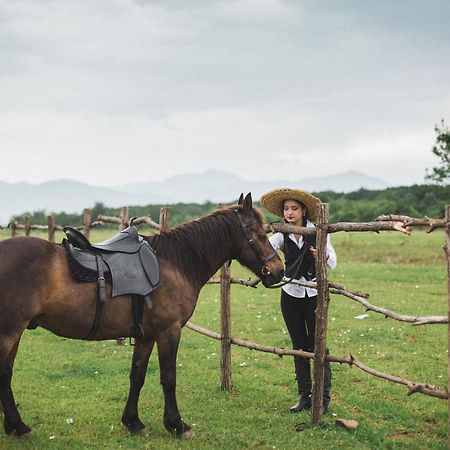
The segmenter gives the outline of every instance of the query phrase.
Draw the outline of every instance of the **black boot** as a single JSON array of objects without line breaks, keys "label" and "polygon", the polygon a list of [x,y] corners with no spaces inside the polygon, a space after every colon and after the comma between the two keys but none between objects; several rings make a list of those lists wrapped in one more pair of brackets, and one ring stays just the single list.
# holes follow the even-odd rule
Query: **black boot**
[{"label": "black boot", "polygon": [[290,412],[292,413],[296,413],[310,408],[311,406],[311,394],[301,394],[298,402],[290,408]]},{"label": "black boot", "polygon": [[298,402],[290,408],[290,413],[296,413],[311,407],[311,392],[312,386],[310,368],[310,364],[309,360],[295,355],[294,360],[296,376],[298,386],[298,390],[300,397]]},{"label": "black boot", "polygon": [[[331,388],[331,384],[332,374],[330,361],[326,360],[325,359],[324,370],[324,379],[323,402],[323,414],[327,413],[328,408],[331,398],[330,394]],[[326,355],[328,355],[330,350],[326,349]]]}]

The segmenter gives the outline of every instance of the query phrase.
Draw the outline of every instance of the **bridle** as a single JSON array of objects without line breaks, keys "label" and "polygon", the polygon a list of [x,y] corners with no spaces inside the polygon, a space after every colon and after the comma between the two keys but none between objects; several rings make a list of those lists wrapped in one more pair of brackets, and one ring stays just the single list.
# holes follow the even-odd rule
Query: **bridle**
[{"label": "bridle", "polygon": [[264,277],[271,274],[271,270],[267,267],[266,263],[272,259],[278,254],[274,249],[268,256],[264,257],[261,253],[256,243],[249,233],[248,227],[258,222],[256,218],[254,218],[249,222],[246,223],[242,218],[239,210],[235,209],[234,211],[237,215],[242,230],[244,235],[244,238],[250,246],[258,259],[260,264],[261,269],[261,273]]}]

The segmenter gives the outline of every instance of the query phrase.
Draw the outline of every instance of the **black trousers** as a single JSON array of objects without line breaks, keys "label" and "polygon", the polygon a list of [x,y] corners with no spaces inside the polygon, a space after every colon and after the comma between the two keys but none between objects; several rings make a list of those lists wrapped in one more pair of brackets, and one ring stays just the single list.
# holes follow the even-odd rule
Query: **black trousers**
[{"label": "black trousers", "polygon": [[300,298],[294,297],[281,290],[281,311],[291,339],[294,351],[300,349],[304,351],[314,352],[315,321],[315,311],[317,307],[317,296],[310,297]]}]

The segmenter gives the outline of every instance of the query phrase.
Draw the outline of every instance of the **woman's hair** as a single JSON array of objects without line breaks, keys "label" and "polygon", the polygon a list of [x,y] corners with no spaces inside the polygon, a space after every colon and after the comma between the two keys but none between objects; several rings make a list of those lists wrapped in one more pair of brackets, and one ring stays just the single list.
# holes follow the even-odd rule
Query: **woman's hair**
[{"label": "woman's hair", "polygon": [[[307,225],[307,208],[303,203],[298,201],[299,200],[295,200],[302,208],[303,209],[302,222],[301,226],[306,227]],[[284,241],[283,248],[282,250],[285,256],[289,256],[289,249],[287,243],[288,234],[284,234]],[[284,222],[287,223],[286,219],[284,219]],[[284,200],[283,202],[283,207],[284,205]]]}]

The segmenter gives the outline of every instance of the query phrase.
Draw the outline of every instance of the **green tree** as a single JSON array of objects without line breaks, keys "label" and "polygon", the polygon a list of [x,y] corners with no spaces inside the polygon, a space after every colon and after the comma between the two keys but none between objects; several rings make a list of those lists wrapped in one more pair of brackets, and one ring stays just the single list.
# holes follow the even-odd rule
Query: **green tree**
[{"label": "green tree", "polygon": [[441,127],[435,126],[436,138],[436,143],[432,149],[433,154],[437,156],[440,160],[439,166],[433,168],[431,173],[427,172],[425,179],[438,182],[439,183],[444,183],[448,180],[450,180],[450,129],[445,126],[444,120],[442,120]]}]

